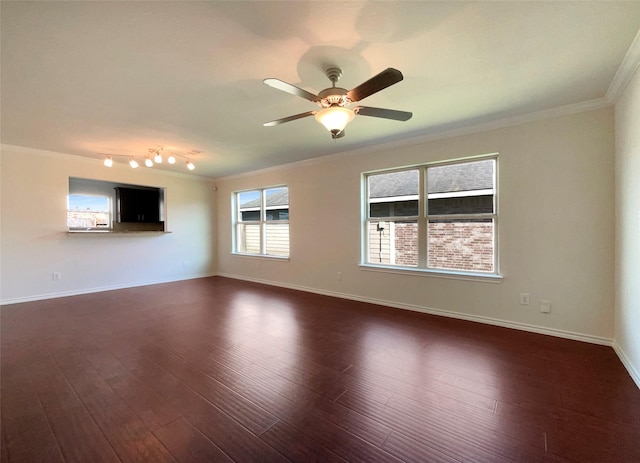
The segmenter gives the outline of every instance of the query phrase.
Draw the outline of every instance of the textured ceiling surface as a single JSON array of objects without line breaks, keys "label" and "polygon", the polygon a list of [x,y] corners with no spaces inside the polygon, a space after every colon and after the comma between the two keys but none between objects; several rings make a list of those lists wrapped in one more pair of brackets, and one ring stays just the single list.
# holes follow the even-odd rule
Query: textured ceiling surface
[{"label": "textured ceiling surface", "polygon": [[[92,157],[102,153],[143,156],[149,148],[160,146],[182,154],[196,149],[194,174],[216,177],[327,155],[382,143],[604,98],[615,75],[640,28],[640,2],[426,2],[345,1],[341,2],[1,2],[1,143]],[[318,108],[313,103],[262,84],[264,78],[275,77],[314,93],[330,86],[323,69],[334,64],[344,70],[338,85],[349,90],[390,66],[402,71],[405,80],[361,101],[364,105],[414,112],[407,123],[358,115],[348,126],[342,139],[335,140],[311,117],[272,127],[262,127],[264,122]]]}]

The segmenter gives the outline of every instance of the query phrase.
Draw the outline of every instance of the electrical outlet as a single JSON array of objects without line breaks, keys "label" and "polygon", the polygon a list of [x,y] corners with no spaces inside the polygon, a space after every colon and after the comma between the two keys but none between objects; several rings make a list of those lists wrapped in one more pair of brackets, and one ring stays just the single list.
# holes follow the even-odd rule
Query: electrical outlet
[{"label": "electrical outlet", "polygon": [[540,312],[543,313],[551,313],[551,302],[547,300],[540,300],[539,303]]},{"label": "electrical outlet", "polygon": [[260,269],[261,264],[260,262],[256,262],[256,269]]},{"label": "electrical outlet", "polygon": [[61,272],[53,272],[52,275],[52,280],[57,281],[62,279]]},{"label": "electrical outlet", "polygon": [[520,293],[520,304],[523,305],[529,305],[530,301],[529,293]]},{"label": "electrical outlet", "polygon": [[183,268],[188,268],[189,266],[189,261],[185,260],[183,262]]},{"label": "electrical outlet", "polygon": [[342,272],[337,272],[337,280],[340,281],[342,280]]}]

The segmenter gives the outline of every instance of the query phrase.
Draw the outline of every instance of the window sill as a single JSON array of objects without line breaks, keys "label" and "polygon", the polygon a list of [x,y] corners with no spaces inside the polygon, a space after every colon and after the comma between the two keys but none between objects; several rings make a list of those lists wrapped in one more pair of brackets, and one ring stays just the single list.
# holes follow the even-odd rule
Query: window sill
[{"label": "window sill", "polygon": [[428,277],[484,282],[496,284],[502,282],[504,276],[496,274],[481,274],[477,273],[437,270],[423,269],[396,267],[380,265],[366,264],[359,264],[361,270],[379,272]]},{"label": "window sill", "polygon": [[270,255],[256,254],[249,254],[233,252],[232,251],[231,255],[237,257],[246,258],[263,259],[268,260],[285,261],[289,261],[291,257],[274,256]]},{"label": "window sill", "polygon": [[100,230],[90,229],[88,230],[67,230],[66,233],[68,235],[129,235],[133,234],[137,235],[146,234],[151,234],[155,235],[162,234],[168,234],[173,233],[169,231],[139,230],[122,231],[106,230]]}]

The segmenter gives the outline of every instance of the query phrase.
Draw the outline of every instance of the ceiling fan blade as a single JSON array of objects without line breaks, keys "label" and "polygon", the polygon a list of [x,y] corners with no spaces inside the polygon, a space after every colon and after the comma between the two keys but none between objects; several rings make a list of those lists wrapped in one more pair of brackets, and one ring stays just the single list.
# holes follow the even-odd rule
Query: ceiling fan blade
[{"label": "ceiling fan blade", "polygon": [[357,106],[359,107],[353,108],[356,114],[360,115],[376,117],[395,120],[402,121],[407,121],[412,117],[412,113],[408,112],[395,110],[380,108],[369,107],[361,106]]},{"label": "ceiling fan blade", "polygon": [[387,68],[387,69],[354,88],[347,93],[348,98],[353,102],[359,101],[383,89],[403,80],[403,75],[399,70],[392,68]]},{"label": "ceiling fan blade", "polygon": [[298,114],[286,117],[268,122],[264,123],[263,126],[268,127],[279,125],[287,122],[306,117],[314,115],[317,111],[309,111],[307,112]]},{"label": "ceiling fan blade", "polygon": [[318,96],[311,93],[305,90],[288,83],[275,78],[269,78],[262,80],[265,84],[282,91],[298,96],[313,102],[317,102],[319,100]]}]

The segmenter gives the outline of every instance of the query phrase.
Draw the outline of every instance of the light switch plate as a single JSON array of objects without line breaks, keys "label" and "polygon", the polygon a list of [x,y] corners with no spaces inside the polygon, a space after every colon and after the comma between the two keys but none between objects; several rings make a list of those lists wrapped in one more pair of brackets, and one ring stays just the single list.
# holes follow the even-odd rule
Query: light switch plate
[{"label": "light switch plate", "polygon": [[539,303],[540,312],[543,313],[551,313],[551,302],[547,300],[540,300]]}]

